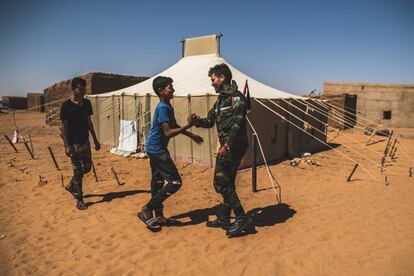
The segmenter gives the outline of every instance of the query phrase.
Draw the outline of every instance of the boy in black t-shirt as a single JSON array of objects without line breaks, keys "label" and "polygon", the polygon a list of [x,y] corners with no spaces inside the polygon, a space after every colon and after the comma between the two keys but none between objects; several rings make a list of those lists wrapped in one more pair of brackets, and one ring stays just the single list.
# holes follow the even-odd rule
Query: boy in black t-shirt
[{"label": "boy in black t-shirt", "polygon": [[60,114],[60,118],[62,122],[62,134],[64,142],[65,150],[66,155],[71,158],[74,175],[69,184],[64,188],[67,190],[77,199],[77,203],[76,207],[80,210],[85,210],[87,207],[83,200],[82,185],[82,179],[84,174],[90,172],[91,168],[91,150],[89,140],[89,131],[93,138],[96,150],[100,150],[100,144],[96,136],[92,122],[90,117],[93,113],[91,104],[89,100],[84,98],[85,92],[86,82],[84,79],[76,77],[71,82],[71,87],[73,94],[72,98],[64,102],[61,107]]}]

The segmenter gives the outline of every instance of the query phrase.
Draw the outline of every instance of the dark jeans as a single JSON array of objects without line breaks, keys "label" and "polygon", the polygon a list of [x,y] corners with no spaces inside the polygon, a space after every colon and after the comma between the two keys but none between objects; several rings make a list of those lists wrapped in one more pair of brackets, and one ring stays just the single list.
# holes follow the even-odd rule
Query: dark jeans
[{"label": "dark jeans", "polygon": [[73,189],[75,195],[78,200],[83,200],[82,183],[83,175],[91,171],[91,162],[92,164],[91,155],[91,148],[89,142],[82,145],[78,144],[72,145],[73,153],[71,157],[71,161],[74,175],[71,180],[70,185]]},{"label": "dark jeans", "polygon": [[230,152],[225,156],[221,159],[216,159],[216,163],[215,167],[213,184],[215,189],[217,193],[220,193],[223,197],[223,202],[224,206],[227,206],[234,210],[235,210],[241,206],[241,203],[236,192],[235,181],[236,176],[238,168],[247,148],[243,148],[241,149],[236,149]]},{"label": "dark jeans", "polygon": [[[147,204],[147,208],[151,210],[163,208],[163,203],[168,197],[176,192],[180,189],[182,183],[181,178],[175,165],[172,160],[168,151],[161,153],[147,153],[150,159],[151,171],[152,171],[151,192],[152,195],[150,200]],[[164,181],[168,181],[166,185],[164,185]]]}]

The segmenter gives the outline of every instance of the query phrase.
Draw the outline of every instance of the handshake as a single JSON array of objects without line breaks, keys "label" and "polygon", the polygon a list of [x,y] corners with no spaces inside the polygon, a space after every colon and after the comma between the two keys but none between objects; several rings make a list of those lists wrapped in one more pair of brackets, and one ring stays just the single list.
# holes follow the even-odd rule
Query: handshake
[{"label": "handshake", "polygon": [[187,123],[191,126],[197,125],[197,124],[199,121],[200,117],[193,113],[194,114],[189,115],[187,119]]}]

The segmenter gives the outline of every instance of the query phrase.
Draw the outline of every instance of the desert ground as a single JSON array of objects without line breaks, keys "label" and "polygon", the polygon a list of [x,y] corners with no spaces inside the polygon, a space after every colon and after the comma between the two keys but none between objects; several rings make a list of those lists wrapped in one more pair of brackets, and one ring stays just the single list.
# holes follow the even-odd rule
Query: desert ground
[{"label": "desert ground", "polygon": [[[342,132],[330,142],[340,145],[334,149],[314,153],[310,158],[321,166],[310,165],[304,162],[293,168],[288,159],[270,167],[281,186],[281,204],[277,201],[265,167],[258,168],[258,193],[251,192],[251,169],[240,171],[237,180],[237,189],[242,202],[252,218],[256,231],[238,238],[227,238],[223,230],[206,228],[205,222],[214,216],[220,196],[214,192],[212,184],[213,169],[176,161],[183,178],[183,188],[166,201],[165,214],[182,220],[181,226],[164,227],[157,233],[150,232],[136,216],[137,212],[149,198],[150,169],[148,160],[112,156],[107,145],[93,155],[99,181],[96,182],[92,173],[84,177],[84,192],[89,208],[84,211],[77,211],[73,197],[62,188],[61,174],[66,185],[72,174],[69,158],[65,156],[57,127],[44,126],[44,114],[35,112],[16,113],[16,121],[22,135],[31,134],[36,159],[32,160],[22,143],[17,144],[18,154],[11,147],[3,135],[12,136],[14,129],[10,114],[0,114],[1,129],[0,148],[0,275],[7,275],[410,275],[414,275],[414,177],[409,177],[409,167],[414,167],[414,129],[394,129],[401,142],[394,159],[387,158],[384,173],[372,161],[379,163],[388,138],[376,136],[373,145],[365,146],[368,137],[353,129]],[[340,152],[361,163],[350,182],[346,181],[354,163],[337,152]],[[56,169],[46,147],[49,142],[61,170]],[[111,165],[115,168],[123,185],[118,185],[111,175]],[[364,155],[363,159],[345,145]],[[331,139],[337,134],[333,130],[328,132]]]}]

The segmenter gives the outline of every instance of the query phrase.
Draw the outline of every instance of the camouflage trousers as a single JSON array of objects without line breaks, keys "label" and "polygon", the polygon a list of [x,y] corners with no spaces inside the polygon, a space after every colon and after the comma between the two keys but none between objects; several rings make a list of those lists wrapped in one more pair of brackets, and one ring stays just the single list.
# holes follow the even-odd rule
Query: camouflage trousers
[{"label": "camouflage trousers", "polygon": [[71,146],[73,150],[73,154],[71,156],[71,160],[73,172],[73,176],[71,180],[69,185],[75,197],[79,200],[83,200],[82,183],[83,175],[91,171],[92,166],[91,153],[91,149],[89,141],[88,143],[82,145],[78,144],[72,145]]},{"label": "camouflage trousers", "polygon": [[241,204],[236,192],[235,183],[235,179],[237,174],[238,168],[243,157],[247,150],[247,148],[243,148],[245,149],[235,150],[227,153],[227,155],[220,159],[217,159],[215,167],[213,184],[216,192],[221,194],[223,197],[223,204],[229,207],[234,210],[242,205]]},{"label": "camouflage trousers", "polygon": [[[180,189],[182,185],[182,181],[178,171],[175,165],[170,156],[169,151],[161,153],[151,153],[147,152],[150,160],[150,164],[152,173],[151,188],[151,193],[152,195],[150,200],[147,204],[147,208],[151,210],[159,209],[163,209],[163,202],[169,197]],[[166,180],[167,184],[163,185]]]}]

